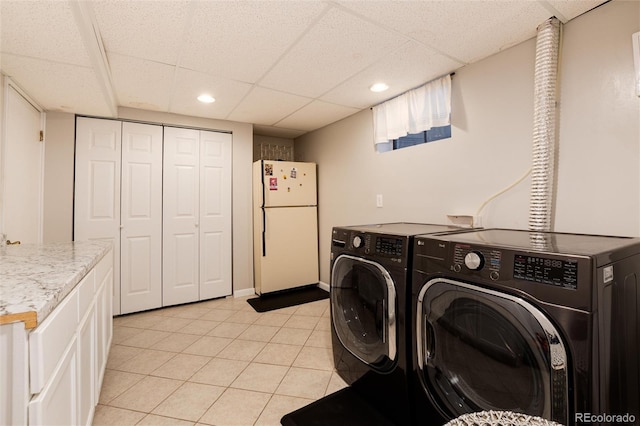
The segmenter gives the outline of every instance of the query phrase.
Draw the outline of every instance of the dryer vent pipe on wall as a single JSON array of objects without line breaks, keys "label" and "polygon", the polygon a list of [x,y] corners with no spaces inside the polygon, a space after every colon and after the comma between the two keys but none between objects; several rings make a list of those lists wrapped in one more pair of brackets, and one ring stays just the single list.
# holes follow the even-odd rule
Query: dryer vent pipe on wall
[{"label": "dryer vent pipe on wall", "polygon": [[532,168],[529,217],[529,230],[542,232],[551,230],[554,192],[555,166],[556,112],[556,89],[560,40],[560,21],[554,17],[539,25],[537,32],[534,84],[534,118]]}]

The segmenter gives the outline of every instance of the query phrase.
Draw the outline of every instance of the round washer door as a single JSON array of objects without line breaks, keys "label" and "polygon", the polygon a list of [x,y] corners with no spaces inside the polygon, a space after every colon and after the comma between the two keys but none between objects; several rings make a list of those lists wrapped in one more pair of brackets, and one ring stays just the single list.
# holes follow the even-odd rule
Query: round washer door
[{"label": "round washer door", "polygon": [[426,283],[418,294],[416,327],[418,372],[423,389],[447,418],[455,418],[466,413],[489,410],[518,412],[541,417],[568,425],[567,354],[559,333],[554,326],[540,310],[520,298],[460,282],[439,278]]},{"label": "round washer door", "polygon": [[335,259],[331,273],[331,282],[330,301],[333,327],[344,348],[367,365],[380,371],[388,370],[396,360],[396,293],[394,283],[388,271],[378,263],[365,259],[347,255],[341,255]]}]

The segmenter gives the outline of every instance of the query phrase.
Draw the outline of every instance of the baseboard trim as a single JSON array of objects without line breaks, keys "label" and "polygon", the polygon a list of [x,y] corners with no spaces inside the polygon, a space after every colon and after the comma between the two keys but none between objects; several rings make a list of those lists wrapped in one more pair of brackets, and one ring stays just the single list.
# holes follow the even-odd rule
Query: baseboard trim
[{"label": "baseboard trim", "polygon": [[239,289],[239,290],[233,292],[233,296],[237,298],[238,297],[254,296],[256,294],[255,290],[256,289],[252,287],[252,288],[243,289]]},{"label": "baseboard trim", "polygon": [[328,292],[330,291],[330,287],[329,284],[325,283],[320,281],[317,286],[324,290]]}]

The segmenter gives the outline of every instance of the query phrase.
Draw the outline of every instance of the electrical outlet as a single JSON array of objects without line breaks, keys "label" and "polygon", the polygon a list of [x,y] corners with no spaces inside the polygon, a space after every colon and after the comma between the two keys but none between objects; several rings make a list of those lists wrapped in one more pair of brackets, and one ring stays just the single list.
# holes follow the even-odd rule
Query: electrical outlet
[{"label": "electrical outlet", "polygon": [[383,195],[381,194],[377,194],[376,197],[376,207],[381,208],[383,207]]}]

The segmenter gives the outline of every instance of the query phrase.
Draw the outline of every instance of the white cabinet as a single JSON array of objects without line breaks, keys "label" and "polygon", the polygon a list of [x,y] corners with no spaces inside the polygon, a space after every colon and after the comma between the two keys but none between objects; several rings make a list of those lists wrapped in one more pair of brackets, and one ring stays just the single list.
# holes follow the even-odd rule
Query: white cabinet
[{"label": "white cabinet", "polygon": [[14,322],[0,325],[0,425],[22,425],[27,423],[27,408],[31,394],[29,388],[29,354],[28,333],[23,322]]},{"label": "white cabinet", "polygon": [[96,382],[97,378],[96,361],[96,315],[95,304],[92,304],[78,330],[77,342],[78,358],[78,387],[84,391],[78,394],[78,413],[79,423],[85,425],[90,424],[93,417],[94,408],[97,402],[96,393]]},{"label": "white cabinet", "polygon": [[105,239],[114,243],[114,276],[113,313],[117,315],[177,304],[225,296],[232,294],[231,191],[231,153],[232,135],[228,133],[169,127],[157,125],[78,117],[76,127],[76,158],[74,240]]},{"label": "white cabinet", "polygon": [[113,274],[112,257],[107,257],[95,267],[96,283],[96,296],[95,300],[96,320],[96,358],[95,369],[96,373],[95,388],[95,396],[99,395],[102,384],[113,333],[113,319],[112,300]]},{"label": "white cabinet", "polygon": [[[110,251],[81,281],[54,311],[29,335],[30,357],[30,391],[34,395],[29,404],[29,423],[39,425],[69,425],[76,424],[91,425],[97,402],[110,343],[111,329],[111,308],[105,309],[99,305],[106,301],[112,287],[112,256]],[[98,323],[103,328],[99,331]]]},{"label": "white cabinet", "polygon": [[0,325],[0,397],[0,424],[61,425],[91,425],[98,400],[112,333],[112,310],[110,304],[113,282],[113,269],[111,249],[36,328],[32,330],[25,329],[25,323],[21,322]]},{"label": "white cabinet", "polygon": [[29,424],[36,425],[71,425],[78,424],[77,412],[79,391],[77,381],[78,370],[76,340],[74,336],[60,359],[56,358],[59,362],[50,380],[43,390],[30,401],[28,408],[28,414]]},{"label": "white cabinet", "polygon": [[224,296],[231,294],[231,173],[231,134],[179,128],[164,127],[164,161],[163,174],[164,188],[163,201],[163,300],[165,306]]},{"label": "white cabinet", "polygon": [[78,323],[78,289],[90,280],[92,282],[94,278],[92,270],[78,285],[36,329],[29,334],[30,391],[34,394],[40,393],[58,366],[58,362],[63,358],[63,354],[68,351],[69,342],[75,338],[76,330]]},{"label": "white cabinet", "polygon": [[162,303],[161,261],[162,237],[162,126],[78,117],[76,125],[76,157],[74,240],[111,240],[114,245],[114,314],[122,314],[160,307]]}]

